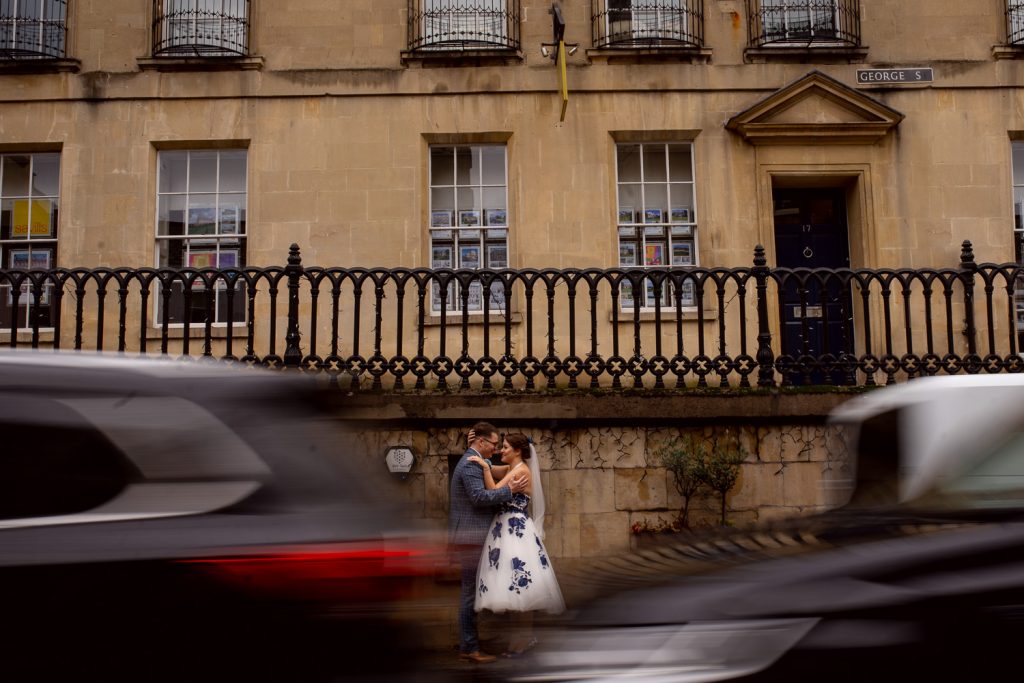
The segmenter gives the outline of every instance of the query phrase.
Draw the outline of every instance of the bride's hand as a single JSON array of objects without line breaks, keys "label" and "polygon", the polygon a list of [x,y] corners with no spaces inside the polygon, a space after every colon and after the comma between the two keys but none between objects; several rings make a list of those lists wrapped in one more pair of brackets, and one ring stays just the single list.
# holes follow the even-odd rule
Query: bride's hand
[{"label": "bride's hand", "polygon": [[470,456],[467,460],[472,463],[478,464],[481,468],[487,467],[488,463],[478,456]]}]

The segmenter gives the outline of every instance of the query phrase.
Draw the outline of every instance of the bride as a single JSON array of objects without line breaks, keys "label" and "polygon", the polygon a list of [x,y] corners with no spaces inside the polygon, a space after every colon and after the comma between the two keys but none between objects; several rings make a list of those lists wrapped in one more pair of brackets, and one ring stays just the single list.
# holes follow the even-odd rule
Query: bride
[{"label": "bride", "polygon": [[[480,559],[475,607],[476,611],[487,609],[497,613],[508,611],[520,614],[521,632],[510,644],[506,656],[516,657],[537,643],[532,634],[532,611],[539,610],[555,613],[564,611],[564,601],[548,555],[543,543],[544,502],[539,473],[539,463],[532,442],[522,434],[505,434],[500,454],[503,465],[492,466],[489,461],[473,455],[468,460],[482,467],[485,485],[489,489],[508,486],[514,475],[524,472],[528,476],[525,492],[513,494],[511,501],[503,504],[494,518]],[[530,507],[532,517],[526,513]]]}]

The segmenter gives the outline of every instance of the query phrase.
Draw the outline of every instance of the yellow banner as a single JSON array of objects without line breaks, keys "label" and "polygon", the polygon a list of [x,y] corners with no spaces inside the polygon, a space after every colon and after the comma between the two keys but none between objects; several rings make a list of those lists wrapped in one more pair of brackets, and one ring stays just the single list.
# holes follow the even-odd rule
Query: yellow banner
[{"label": "yellow banner", "polygon": [[564,122],[568,99],[566,57],[565,46],[564,41],[559,41],[558,48],[558,65],[560,77],[562,103],[561,107],[560,122]]},{"label": "yellow banner", "polygon": [[16,238],[27,238],[31,233],[32,237],[52,237],[51,227],[52,201],[45,200],[15,200],[13,208],[13,221],[11,237]]}]

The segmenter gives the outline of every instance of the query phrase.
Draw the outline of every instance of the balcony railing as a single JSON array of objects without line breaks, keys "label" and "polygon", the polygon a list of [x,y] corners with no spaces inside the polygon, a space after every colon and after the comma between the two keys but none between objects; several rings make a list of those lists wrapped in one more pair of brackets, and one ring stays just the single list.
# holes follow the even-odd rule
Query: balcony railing
[{"label": "balcony railing", "polygon": [[520,0],[408,0],[408,48],[413,51],[520,50]]},{"label": "balcony railing", "polygon": [[[539,270],[454,270],[304,267],[294,244],[285,267],[187,270],[111,268],[0,271],[0,339],[6,345],[225,359],[278,367],[296,367],[320,374],[350,390],[465,389],[537,390],[555,388],[682,390],[710,387],[771,387],[781,385],[876,385],[925,375],[1024,371],[1018,330],[1024,330],[1024,308],[1018,313],[1015,297],[1024,271],[1018,264],[976,264],[968,241],[958,265],[946,269],[793,269],[768,267],[759,246],[752,267],[726,268]],[[500,289],[510,309],[469,314],[466,303],[471,288]],[[434,286],[455,286],[464,303],[460,312],[431,315],[429,298]],[[623,306],[622,289],[627,283],[634,291],[651,284],[657,306],[649,311]],[[190,311],[206,308],[205,322],[170,323],[170,298],[181,295]],[[228,327],[214,323],[215,297],[223,297],[229,320],[244,320]],[[677,293],[692,287],[701,306],[685,307]],[[661,305],[661,290],[671,290],[670,305]]]},{"label": "balcony railing", "polygon": [[153,29],[154,35],[154,56],[189,57],[235,57],[248,55],[248,45],[250,0],[156,0]]},{"label": "balcony railing", "polygon": [[820,46],[832,46],[855,47],[860,45],[861,29],[859,0],[747,0],[749,40],[751,46],[757,47],[770,45],[815,47]]},{"label": "balcony railing", "polygon": [[1024,45],[1024,1],[1020,0],[1007,0],[1006,15],[1007,37],[1007,43],[1011,45]]},{"label": "balcony railing", "polygon": [[67,36],[67,0],[0,0],[0,60],[29,59],[60,59],[65,57]]},{"label": "balcony railing", "polygon": [[657,48],[702,47],[704,38],[703,0],[592,0],[592,40],[595,48],[620,48],[624,49]]}]

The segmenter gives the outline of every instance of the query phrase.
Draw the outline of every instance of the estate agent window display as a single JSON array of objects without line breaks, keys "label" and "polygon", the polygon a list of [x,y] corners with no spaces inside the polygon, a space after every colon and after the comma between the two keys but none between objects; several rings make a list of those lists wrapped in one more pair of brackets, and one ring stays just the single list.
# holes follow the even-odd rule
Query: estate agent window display
[{"label": "estate agent window display", "polygon": [[[619,251],[619,267],[624,268],[686,267],[698,265],[697,231],[692,143],[623,143],[617,145],[617,227]],[[620,306],[632,310],[638,298],[641,309],[654,309],[655,302],[653,281],[646,281],[644,293],[637,296],[628,282],[620,286]],[[682,287],[682,306],[695,307],[694,284],[687,280]],[[664,287],[661,306],[673,306],[676,298],[670,287]]]},{"label": "estate agent window display", "polygon": [[[506,149],[504,145],[466,145],[462,146],[433,146],[430,150],[430,263],[432,269],[503,269],[508,267],[508,235],[510,223],[507,207],[507,170]],[[482,312],[484,304],[482,284],[475,282],[469,286],[467,312]],[[504,291],[500,283],[492,286],[487,300],[490,310],[499,312],[505,310]],[[463,297],[454,284],[448,288],[445,313],[462,312]],[[432,287],[431,314],[441,315],[441,302],[439,287]]]},{"label": "estate agent window display", "polygon": [[[190,150],[160,151],[158,155],[156,249],[158,267],[176,269],[242,269],[246,264],[247,150]],[[170,324],[205,323],[206,311],[205,293],[199,285],[194,285],[190,308],[186,311],[182,285],[175,285],[168,313]],[[237,284],[231,321],[227,319],[227,287],[221,280],[216,286],[213,324],[244,323],[245,309],[244,288]],[[155,320],[159,323],[163,318],[158,309]]]},{"label": "estate agent window display", "polygon": [[[0,260],[5,268],[17,270],[49,270],[56,267],[59,194],[60,153],[0,154]],[[10,330],[14,315],[16,328],[29,329],[37,313],[42,314],[43,328],[52,327],[52,316],[55,312],[51,310],[52,286],[44,286],[40,300],[36,301],[31,285],[24,282],[17,293],[10,283],[0,285],[0,329]]]}]

